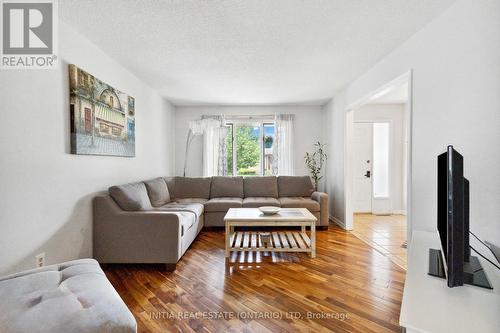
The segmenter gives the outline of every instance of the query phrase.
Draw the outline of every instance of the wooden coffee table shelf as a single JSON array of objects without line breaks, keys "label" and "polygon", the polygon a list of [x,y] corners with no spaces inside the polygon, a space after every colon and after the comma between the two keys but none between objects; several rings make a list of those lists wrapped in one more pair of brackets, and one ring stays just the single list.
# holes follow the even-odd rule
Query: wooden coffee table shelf
[{"label": "wooden coffee table shelf", "polygon": [[[307,209],[299,208],[283,208],[279,214],[271,215],[264,215],[256,208],[230,208],[224,219],[226,228],[226,257],[229,257],[230,251],[258,251],[281,252],[305,252],[310,253],[312,258],[316,256],[315,241],[315,232],[316,218]],[[259,235],[260,231],[235,231],[235,227],[249,227],[264,226],[276,228],[286,226],[300,226],[302,231],[272,231],[270,239],[267,245],[261,244],[261,240]],[[309,235],[306,230],[308,226],[310,230]]]},{"label": "wooden coffee table shelf", "polygon": [[266,245],[262,244],[259,236],[259,232],[248,232],[238,231],[231,234],[230,247],[230,251],[261,251],[284,252],[311,252],[311,241],[307,233],[303,232],[288,231],[286,232],[271,232],[270,242]]}]

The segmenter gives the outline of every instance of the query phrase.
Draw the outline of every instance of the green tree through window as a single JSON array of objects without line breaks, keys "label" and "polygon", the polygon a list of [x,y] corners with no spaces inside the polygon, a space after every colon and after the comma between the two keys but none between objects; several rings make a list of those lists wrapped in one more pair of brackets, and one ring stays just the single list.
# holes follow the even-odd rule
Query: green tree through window
[{"label": "green tree through window", "polygon": [[227,159],[227,174],[229,175],[233,175],[233,125],[231,124],[227,124],[228,130],[226,139]]},{"label": "green tree through window", "polygon": [[274,131],[274,124],[269,122],[267,123],[238,124],[230,123],[226,123],[228,130],[226,145],[227,149],[227,165],[228,175],[254,176],[259,175],[272,175],[272,170]]},{"label": "green tree through window", "polygon": [[259,134],[259,130],[255,134],[252,126],[242,126],[237,128],[236,137],[237,147],[237,171],[239,175],[255,175],[259,173],[260,155]]}]

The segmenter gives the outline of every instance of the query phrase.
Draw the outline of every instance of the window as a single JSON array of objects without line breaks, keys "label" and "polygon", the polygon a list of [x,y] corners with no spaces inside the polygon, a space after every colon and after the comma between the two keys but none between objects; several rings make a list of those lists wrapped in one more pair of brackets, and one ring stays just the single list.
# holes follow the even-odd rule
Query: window
[{"label": "window", "polygon": [[389,131],[390,125],[389,123],[374,123],[373,126],[373,196],[376,198],[385,198],[389,197],[389,141],[390,135]]},{"label": "window", "polygon": [[272,174],[273,145],[275,132],[274,127],[274,123],[266,122],[229,122],[225,124],[228,128],[227,144],[227,157],[228,175],[239,176],[259,176]]},{"label": "window", "polygon": [[112,134],[115,136],[121,136],[122,132],[122,129],[117,127],[112,127]]},{"label": "window", "polygon": [[80,81],[80,85],[88,85],[88,75],[82,72],[81,71]]},{"label": "window", "polygon": [[101,123],[99,125],[99,129],[100,133],[109,133],[109,126],[107,124]]},{"label": "window", "polygon": [[263,150],[264,154],[263,155],[264,164],[263,175],[272,175],[273,154],[273,150],[275,137],[275,127],[274,123],[267,123],[263,125],[264,132],[263,139]]}]

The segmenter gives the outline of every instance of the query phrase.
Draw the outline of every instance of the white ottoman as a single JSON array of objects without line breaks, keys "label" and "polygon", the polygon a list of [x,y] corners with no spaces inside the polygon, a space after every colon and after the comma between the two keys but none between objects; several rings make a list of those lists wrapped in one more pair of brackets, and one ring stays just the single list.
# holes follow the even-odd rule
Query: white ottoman
[{"label": "white ottoman", "polygon": [[135,319],[106,277],[97,262],[92,259],[81,259],[13,274],[8,276],[0,277],[0,329],[2,333],[63,332],[136,332],[137,326]]}]

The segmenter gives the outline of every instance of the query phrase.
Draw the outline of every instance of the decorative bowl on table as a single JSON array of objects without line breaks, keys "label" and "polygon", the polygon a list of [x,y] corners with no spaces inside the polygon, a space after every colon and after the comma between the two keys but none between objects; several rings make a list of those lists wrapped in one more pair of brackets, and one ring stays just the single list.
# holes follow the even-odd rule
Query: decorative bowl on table
[{"label": "decorative bowl on table", "polygon": [[277,214],[280,210],[281,209],[280,207],[270,206],[263,206],[258,209],[265,215],[270,215]]}]

